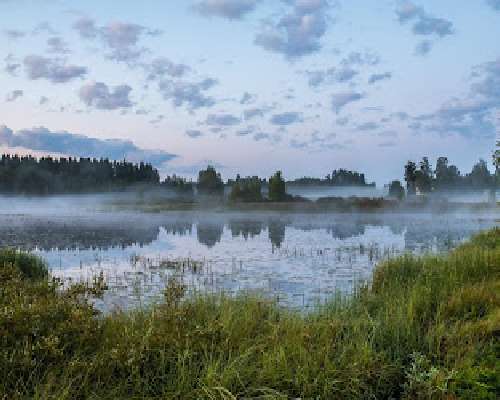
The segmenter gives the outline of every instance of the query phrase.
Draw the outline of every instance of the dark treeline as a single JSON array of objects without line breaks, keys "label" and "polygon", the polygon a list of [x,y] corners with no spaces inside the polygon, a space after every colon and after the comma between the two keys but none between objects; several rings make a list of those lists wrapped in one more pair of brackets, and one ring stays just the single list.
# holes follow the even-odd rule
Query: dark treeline
[{"label": "dark treeline", "polygon": [[48,157],[36,158],[32,156],[2,155],[0,162],[0,192],[4,193],[39,194],[66,193],[79,193],[117,190],[135,185],[145,185],[158,184],[160,180],[158,171],[149,164],[143,163],[136,164],[124,161],[111,161],[107,159],[73,158],[56,158]]},{"label": "dark treeline", "polygon": [[324,179],[311,177],[304,177],[293,180],[287,182],[287,184],[300,186],[298,185],[325,186],[375,186],[375,183],[367,183],[364,174],[353,171],[342,169],[338,169],[327,175]]},{"label": "dark treeline", "polygon": [[456,166],[449,163],[447,157],[438,157],[435,168],[431,165],[428,158],[424,157],[418,164],[410,160],[405,166],[404,173],[408,195],[412,195],[417,193],[424,194],[434,192],[453,191],[482,190],[491,189],[495,187],[497,183],[497,174],[490,172],[487,165],[486,161],[480,160],[475,164],[469,173],[462,174]]},{"label": "dark treeline", "polygon": [[[286,193],[287,186],[375,186],[375,183],[367,183],[364,174],[343,169],[334,170],[324,178],[305,177],[286,182],[280,170],[266,180],[256,176],[242,178],[239,174],[235,179],[230,179],[225,183],[220,173],[212,166],[200,171],[196,183],[176,175],[168,176],[161,182],[158,170],[148,163],[133,163],[125,161],[112,161],[107,159],[34,157],[32,156],[2,155],[0,162],[0,193],[19,194],[43,194],[82,193],[119,191],[131,188],[166,189],[174,194],[190,198],[195,196],[223,198],[227,194],[230,201],[241,202],[252,202],[271,201],[276,202],[302,200]],[[499,185],[500,143],[492,157],[497,171],[491,173],[484,159],[477,162],[469,173],[462,174],[456,166],[449,163],[447,157],[439,157],[434,168],[426,156],[418,164],[410,160],[404,167],[404,175],[406,183],[406,192],[400,181],[393,181],[389,186],[389,196],[401,199],[408,195],[459,190],[487,190]]]}]

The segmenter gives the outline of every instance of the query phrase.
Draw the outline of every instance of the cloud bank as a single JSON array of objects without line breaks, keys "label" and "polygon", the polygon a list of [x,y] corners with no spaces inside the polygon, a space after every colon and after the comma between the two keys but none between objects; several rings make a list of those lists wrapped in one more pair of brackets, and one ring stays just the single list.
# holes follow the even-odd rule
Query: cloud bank
[{"label": "cloud bank", "polygon": [[138,162],[143,161],[148,162],[158,167],[176,157],[177,156],[163,151],[146,150],[139,148],[131,141],[115,139],[98,139],[65,131],[55,132],[43,127],[38,127],[20,130],[14,133],[11,129],[4,125],[0,125],[0,145],[11,147],[21,147],[30,150],[52,153],[64,154],[69,156],[99,158],[108,158],[114,160],[119,160],[126,159],[129,161]]}]

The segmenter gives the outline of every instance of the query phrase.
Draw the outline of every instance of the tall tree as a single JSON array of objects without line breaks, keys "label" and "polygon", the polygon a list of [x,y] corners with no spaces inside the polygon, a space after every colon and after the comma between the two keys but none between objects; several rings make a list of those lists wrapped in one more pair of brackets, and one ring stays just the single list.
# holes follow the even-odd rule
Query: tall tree
[{"label": "tall tree", "polygon": [[408,196],[412,196],[416,194],[416,177],[417,179],[416,173],[417,169],[416,164],[412,161],[408,161],[405,167],[405,180],[407,184],[407,192]]},{"label": "tall tree", "polygon": [[269,180],[269,199],[272,201],[285,201],[288,197],[286,193],[286,185],[284,180],[282,177],[282,171],[277,171]]},{"label": "tall tree", "polygon": [[220,173],[217,173],[214,167],[209,165],[206,170],[199,171],[198,180],[198,190],[199,194],[206,195],[211,195],[222,196],[224,193],[224,184],[221,177]]}]

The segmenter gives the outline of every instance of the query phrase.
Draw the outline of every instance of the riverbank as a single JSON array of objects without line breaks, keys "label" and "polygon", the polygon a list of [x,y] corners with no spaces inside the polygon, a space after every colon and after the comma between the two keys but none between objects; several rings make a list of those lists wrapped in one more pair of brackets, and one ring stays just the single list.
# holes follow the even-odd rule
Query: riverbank
[{"label": "riverbank", "polygon": [[500,317],[500,228],[479,235],[447,255],[397,258],[377,266],[371,287],[362,288],[349,299],[333,298],[328,306],[307,315],[284,310],[261,298],[243,296],[238,298],[206,297],[183,299],[184,287],[173,284],[166,290],[164,302],[151,309],[102,316],[84,299],[101,293],[106,284],[97,278],[94,287],[74,286],[63,291],[57,282],[49,280],[44,264],[32,256],[6,251],[0,253],[0,399],[31,398],[58,399],[89,398],[109,399],[124,398],[210,399],[263,398],[269,399],[308,398],[332,399],[387,398],[423,399],[456,398],[496,399],[500,390],[499,341]]}]

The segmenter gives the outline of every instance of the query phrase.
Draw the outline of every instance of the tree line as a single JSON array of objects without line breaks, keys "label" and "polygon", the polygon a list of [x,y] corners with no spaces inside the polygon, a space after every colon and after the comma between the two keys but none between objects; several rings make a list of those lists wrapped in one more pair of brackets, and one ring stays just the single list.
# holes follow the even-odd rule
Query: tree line
[{"label": "tree line", "polygon": [[150,164],[141,162],[137,164],[125,161],[111,161],[107,159],[75,158],[57,158],[47,157],[37,158],[30,155],[24,156],[3,154],[0,160],[0,192],[18,194],[42,194],[75,193],[109,191],[121,189],[136,185],[156,185],[161,181],[158,171]]},{"label": "tree line", "polygon": [[289,181],[287,181],[287,185],[308,186],[306,185],[317,186],[367,186],[374,187],[376,183],[366,183],[365,174],[344,169],[332,170],[332,173],[327,175],[324,179],[311,177],[304,177]]},{"label": "tree line", "polygon": [[490,172],[486,161],[481,159],[473,166],[470,172],[462,174],[456,166],[450,163],[447,157],[438,157],[434,169],[427,157],[423,157],[419,163],[412,161],[408,161],[404,168],[404,177],[406,184],[406,192],[400,181],[393,181],[389,186],[389,192],[390,196],[402,199],[405,195],[412,196],[418,194],[428,194],[432,192],[461,191],[493,190],[498,187],[500,180],[500,142],[497,142],[497,148],[493,155],[494,172]]},{"label": "tree line", "polygon": [[[175,194],[190,197],[197,196],[224,197],[228,188],[228,199],[235,202],[288,201],[295,199],[285,191],[288,185],[347,186],[376,186],[366,182],[365,174],[343,169],[334,170],[324,178],[313,178],[305,177],[285,182],[282,172],[278,171],[268,179],[263,179],[257,176],[242,177],[238,174],[235,179],[229,179],[225,184],[220,173],[211,165],[199,172],[197,182],[193,182],[176,175],[168,176],[161,182],[158,170],[148,163],[133,163],[126,161],[111,161],[107,159],[35,157],[3,154],[0,161],[0,192],[16,194],[47,194],[100,192],[122,190],[136,186],[172,190]],[[434,168],[426,156],[418,164],[413,161],[408,161],[404,168],[406,191],[400,181],[393,181],[389,186],[389,193],[392,197],[401,198],[419,193],[424,194],[434,192],[453,190],[482,190],[496,187],[500,180],[500,141],[492,157],[497,171],[491,174],[485,161],[480,159],[469,173],[462,174],[456,166],[449,163],[447,157],[439,157]]]}]

